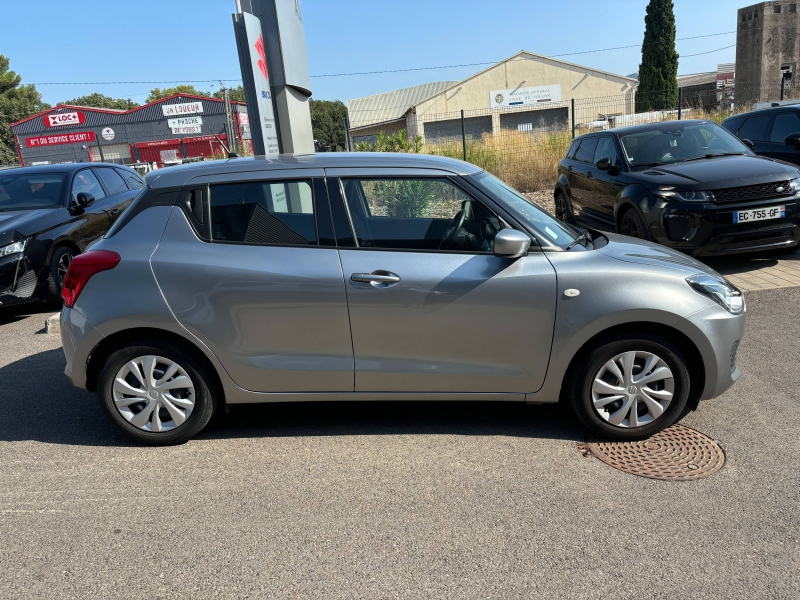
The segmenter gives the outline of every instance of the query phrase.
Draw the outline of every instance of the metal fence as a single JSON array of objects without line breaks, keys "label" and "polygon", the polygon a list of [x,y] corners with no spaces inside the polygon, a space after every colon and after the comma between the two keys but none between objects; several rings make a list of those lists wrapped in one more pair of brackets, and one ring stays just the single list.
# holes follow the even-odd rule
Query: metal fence
[{"label": "metal fence", "polygon": [[428,153],[462,159],[484,168],[524,192],[551,188],[555,180],[558,163],[565,154],[571,140],[577,135],[635,124],[683,119],[709,119],[719,123],[731,115],[769,106],[774,101],[800,99],[800,85],[764,85],[743,83],[718,87],[714,81],[708,84],[680,88],[676,98],[665,93],[638,94],[631,92],[622,95],[574,100],[514,108],[469,110],[449,113],[421,114],[413,112],[402,118],[384,123],[350,122],[348,134],[351,149],[366,151],[396,150]]}]

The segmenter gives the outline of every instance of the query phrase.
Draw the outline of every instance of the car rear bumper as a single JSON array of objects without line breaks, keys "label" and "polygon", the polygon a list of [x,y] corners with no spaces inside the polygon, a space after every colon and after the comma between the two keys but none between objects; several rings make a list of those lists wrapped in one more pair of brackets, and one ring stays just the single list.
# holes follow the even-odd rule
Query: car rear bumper
[{"label": "car rear bumper", "polygon": [[90,352],[103,338],[102,334],[89,322],[84,315],[77,310],[64,307],[61,313],[60,329],[62,345],[66,360],[65,375],[70,378],[74,385],[82,389],[86,389],[86,369]]},{"label": "car rear bumper", "polygon": [[[669,202],[657,201],[648,218],[651,231],[657,242],[696,256],[707,256],[754,252],[789,248],[800,244],[800,198],[796,195],[789,198],[772,199],[732,204],[703,203],[695,205],[685,202]],[[782,218],[743,223],[733,223],[733,212],[773,206],[784,206],[786,217]]]}]

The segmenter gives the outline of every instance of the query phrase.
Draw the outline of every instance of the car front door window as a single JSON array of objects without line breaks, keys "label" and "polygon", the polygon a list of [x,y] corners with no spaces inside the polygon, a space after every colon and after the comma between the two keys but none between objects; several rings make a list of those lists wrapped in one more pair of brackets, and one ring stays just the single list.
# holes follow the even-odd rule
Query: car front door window
[{"label": "car front door window", "polygon": [[400,178],[366,179],[343,179],[342,184],[359,247],[405,250],[437,250],[471,252],[492,252],[495,236],[501,227],[499,220],[491,211],[446,179],[420,178]]},{"label": "car front door window", "polygon": [[96,201],[105,197],[105,193],[96,176],[88,168],[77,173],[73,180],[71,198],[73,204],[77,204],[77,194],[84,193],[92,195]]}]

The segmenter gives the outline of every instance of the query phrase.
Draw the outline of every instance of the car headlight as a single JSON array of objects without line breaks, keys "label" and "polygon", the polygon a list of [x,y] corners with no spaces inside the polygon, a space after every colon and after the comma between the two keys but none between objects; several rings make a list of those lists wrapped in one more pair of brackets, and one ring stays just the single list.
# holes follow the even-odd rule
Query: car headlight
[{"label": "car headlight", "polygon": [[18,241],[0,248],[0,257],[11,255],[23,252],[25,248],[27,243],[27,239]]},{"label": "car headlight", "polygon": [[704,274],[699,274],[688,277],[686,281],[697,292],[707,296],[722,306],[732,314],[740,314],[744,312],[745,308],[745,303],[741,291],[727,281],[723,279]]},{"label": "car headlight", "polygon": [[792,179],[789,183],[791,190],[795,193],[800,192],[800,178]]},{"label": "car headlight", "polygon": [[711,197],[709,193],[702,191],[697,191],[679,190],[672,186],[664,186],[662,185],[652,192],[657,196],[670,199],[689,202],[711,202]]}]

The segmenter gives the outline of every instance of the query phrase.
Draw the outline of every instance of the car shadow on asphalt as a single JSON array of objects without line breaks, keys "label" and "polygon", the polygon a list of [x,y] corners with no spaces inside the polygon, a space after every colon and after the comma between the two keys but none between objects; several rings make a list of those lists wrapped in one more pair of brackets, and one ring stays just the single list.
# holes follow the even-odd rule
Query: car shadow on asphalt
[{"label": "car shadow on asphalt", "polygon": [[[31,315],[50,315],[61,311],[61,306],[54,303],[37,302],[25,304],[6,306],[0,306],[0,326],[22,320]],[[44,319],[41,324],[44,325]]]},{"label": "car shadow on asphalt", "polygon": [[[227,414],[222,409],[196,440],[271,437],[406,435],[508,436],[584,441],[585,432],[569,409],[558,405],[529,405],[507,402],[362,402],[319,402],[237,405]],[[75,388],[64,374],[65,359],[60,348],[28,356],[0,368],[0,442],[33,441],[56,444],[94,446],[135,446],[108,421],[94,394]]]}]

